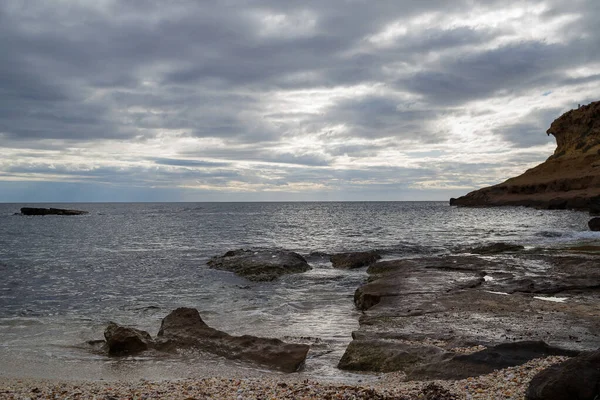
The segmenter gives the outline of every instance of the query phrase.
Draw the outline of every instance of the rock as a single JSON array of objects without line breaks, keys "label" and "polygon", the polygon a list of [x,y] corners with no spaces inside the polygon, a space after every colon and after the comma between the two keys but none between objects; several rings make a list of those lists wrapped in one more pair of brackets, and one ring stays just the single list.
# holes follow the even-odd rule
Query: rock
[{"label": "rock", "polygon": [[407,380],[458,380],[492,373],[493,371],[523,364],[532,359],[546,357],[553,355],[574,356],[580,352],[551,347],[542,341],[519,341],[521,342],[503,343],[472,354],[458,354],[448,359],[422,365],[415,368],[407,374]]},{"label": "rock", "polygon": [[589,211],[590,215],[595,216],[596,216],[600,215],[600,196],[596,196],[589,199]]},{"label": "rock", "polygon": [[600,398],[600,350],[587,353],[553,366],[537,374],[531,381],[525,395],[526,400],[595,400]]},{"label": "rock", "polygon": [[233,272],[252,281],[271,281],[285,274],[298,273],[310,270],[311,268],[304,258],[300,255],[294,252],[288,251],[269,251],[265,250],[257,251],[245,250],[241,249],[239,250],[229,251],[222,256],[216,256],[209,260],[207,264],[214,269],[224,270]]},{"label": "rock", "polygon": [[474,248],[469,250],[470,253],[477,254],[485,255],[502,253],[507,252],[515,252],[519,251],[524,250],[524,246],[505,243],[495,243],[483,246]]},{"label": "rock", "polygon": [[344,370],[383,372],[404,371],[412,369],[415,365],[426,364],[433,362],[441,362],[448,353],[438,347],[429,345],[415,345],[396,341],[392,342],[384,340],[353,340],[346,350],[337,367]]},{"label": "rock", "polygon": [[152,339],[149,333],[134,328],[121,326],[111,321],[104,332],[104,334],[106,341],[105,347],[110,355],[124,355],[135,354],[149,349],[152,345]]},{"label": "rock", "polygon": [[46,208],[36,208],[24,207],[20,210],[22,215],[32,216],[33,215],[39,216],[48,215],[57,215],[68,216],[88,214],[88,211],[74,210],[68,209]]},{"label": "rock", "polygon": [[222,356],[229,359],[247,361],[285,372],[296,372],[303,364],[310,347],[304,344],[290,344],[277,339],[261,338],[248,335],[240,336],[232,336],[226,333],[207,326],[201,318],[197,310],[192,308],[178,308],[165,317],[162,321],[155,345],[158,350],[169,351],[177,349],[194,348]]},{"label": "rock", "polygon": [[[357,368],[378,371],[400,366],[394,357],[404,351],[407,344],[425,349],[432,345],[442,350],[431,359],[414,357],[409,370],[403,371],[423,379],[444,372],[460,374],[478,374],[496,363],[510,365],[527,361],[531,354],[554,354],[555,349],[569,349],[583,351],[600,347],[600,321],[597,317],[600,298],[600,270],[597,266],[597,258],[588,254],[576,255],[517,252],[506,255],[502,253],[493,258],[470,255],[451,255],[382,261],[376,263],[368,268],[369,280],[357,289],[354,298],[357,309],[362,311],[359,329],[353,332],[353,337],[340,368]],[[488,347],[489,351],[464,358],[456,348],[470,348],[477,345]],[[559,292],[566,302],[543,300],[548,296]],[[521,348],[492,347],[512,342],[524,342]],[[436,372],[437,364],[446,365],[441,372]],[[550,351],[540,344],[542,340],[548,343]],[[419,354],[417,349],[410,354]]]},{"label": "rock", "polygon": [[372,264],[382,258],[377,252],[373,251],[368,251],[366,252],[358,252],[342,253],[334,254],[330,256],[330,260],[334,268],[345,269],[351,269],[364,267]]},{"label": "rock", "polygon": [[588,223],[589,229],[592,231],[600,231],[600,217],[595,217],[597,218],[592,218]]},{"label": "rock", "polygon": [[600,162],[600,100],[577,109],[569,111],[558,118],[552,123],[547,133],[555,136],[557,143],[556,152],[543,163],[518,176],[497,185],[477,190],[466,195],[450,201],[450,205],[463,206],[522,206],[549,209],[578,209],[596,212],[600,211],[600,204],[598,200],[600,195]]}]

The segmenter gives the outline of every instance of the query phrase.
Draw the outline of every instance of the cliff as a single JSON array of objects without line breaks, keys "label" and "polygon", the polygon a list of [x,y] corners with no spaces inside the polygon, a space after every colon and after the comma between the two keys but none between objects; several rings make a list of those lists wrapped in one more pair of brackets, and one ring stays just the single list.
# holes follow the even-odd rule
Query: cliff
[{"label": "cliff", "polygon": [[597,207],[600,203],[600,100],[567,112],[553,122],[547,132],[556,138],[557,147],[554,153],[543,163],[527,171],[521,175],[494,186],[483,188],[456,199],[451,199],[449,204],[460,206],[524,206],[549,209],[579,209],[586,210]]}]

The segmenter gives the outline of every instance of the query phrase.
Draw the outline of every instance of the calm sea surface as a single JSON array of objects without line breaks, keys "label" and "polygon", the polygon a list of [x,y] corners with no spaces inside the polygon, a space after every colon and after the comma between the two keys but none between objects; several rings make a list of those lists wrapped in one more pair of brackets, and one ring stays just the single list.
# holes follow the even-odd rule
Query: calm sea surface
[{"label": "calm sea surface", "polygon": [[[359,313],[354,310],[352,300],[354,290],[367,278],[364,269],[352,271],[334,270],[323,253],[377,249],[388,259],[450,253],[460,247],[496,242],[509,242],[532,246],[557,246],[600,238],[598,233],[587,232],[587,213],[564,211],[544,211],[522,208],[469,209],[450,207],[444,202],[346,202],[342,203],[187,203],[83,204],[0,204],[0,375],[97,379],[146,378],[166,378],[220,374],[236,369],[241,375],[257,373],[252,368],[217,358],[191,354],[159,358],[142,356],[116,360],[92,353],[83,345],[87,340],[100,339],[108,321],[135,326],[156,335],[162,318],[172,309],[182,306],[196,307],[210,326],[235,334],[252,334],[314,344],[306,364],[305,376],[327,376],[333,379],[352,379],[353,375],[338,371],[335,367],[358,324]],[[313,267],[311,272],[286,276],[275,282],[251,283],[230,273],[207,269],[206,262],[209,258],[237,248],[258,249],[289,249],[304,255]],[[29,217],[14,215],[23,206],[74,208],[90,211],[90,215],[70,217],[53,216]]]}]

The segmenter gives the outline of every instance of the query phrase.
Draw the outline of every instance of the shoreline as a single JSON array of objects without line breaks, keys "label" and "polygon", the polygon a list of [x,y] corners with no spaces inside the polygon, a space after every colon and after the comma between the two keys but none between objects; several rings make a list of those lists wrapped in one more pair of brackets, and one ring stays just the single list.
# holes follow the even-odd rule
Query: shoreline
[{"label": "shoreline", "polygon": [[565,361],[567,357],[552,356],[533,360],[519,366],[499,370],[487,375],[454,381],[404,381],[404,374],[396,372],[383,375],[376,381],[352,385],[331,382],[326,379],[308,380],[294,374],[266,374],[261,377],[213,377],[158,380],[123,380],[107,381],[30,378],[11,378],[0,375],[0,397],[8,399],[41,398],[66,398],[89,399],[97,398],[112,399],[128,398],[145,399],[159,398],[182,399],[291,399],[295,398],[314,399],[332,398],[347,399],[427,399],[427,391],[438,390],[436,399],[490,399],[494,398],[513,399],[522,399],[530,381],[540,371],[554,364]]}]

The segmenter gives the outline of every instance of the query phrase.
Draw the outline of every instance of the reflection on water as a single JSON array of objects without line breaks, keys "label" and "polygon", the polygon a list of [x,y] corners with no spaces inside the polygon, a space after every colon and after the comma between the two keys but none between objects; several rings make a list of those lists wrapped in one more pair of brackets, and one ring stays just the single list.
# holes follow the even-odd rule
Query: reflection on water
[{"label": "reflection on water", "polygon": [[[238,368],[246,373],[257,370],[218,358],[202,357],[206,372],[198,371],[198,355],[160,359],[136,358],[117,362],[75,346],[100,337],[108,321],[135,326],[156,335],[162,318],[175,307],[196,307],[209,325],[233,334],[249,334],[298,340],[315,339],[306,367],[306,374],[346,378],[353,375],[339,372],[335,367],[358,324],[359,313],[353,308],[353,292],[366,278],[365,270],[347,271],[331,269],[326,253],[379,249],[385,258],[408,257],[447,253],[459,247],[502,241],[532,246],[566,243],[598,238],[598,233],[587,231],[587,214],[567,211],[543,211],[520,208],[473,209],[454,208],[440,202],[412,203],[408,202],[358,203],[253,203],[36,205],[89,210],[89,215],[73,217],[24,217],[11,215],[23,205],[0,204],[0,371],[17,371],[15,365],[28,365],[32,374],[48,376],[70,366],[79,375],[109,378],[122,375],[141,377],[154,371],[193,371],[206,374]],[[313,269],[303,274],[286,276],[275,282],[253,283],[227,272],[207,269],[205,263],[211,257],[236,248],[282,248],[296,251],[306,256]]]}]

